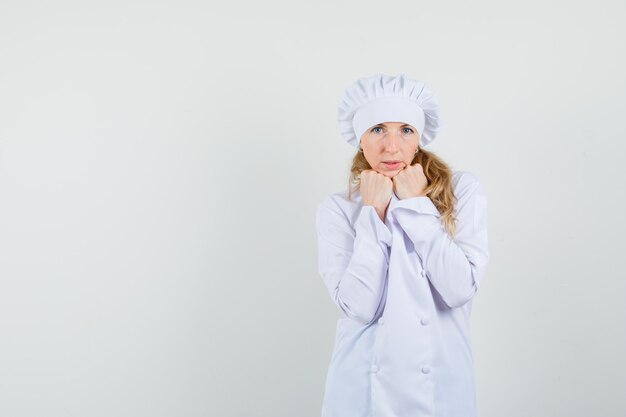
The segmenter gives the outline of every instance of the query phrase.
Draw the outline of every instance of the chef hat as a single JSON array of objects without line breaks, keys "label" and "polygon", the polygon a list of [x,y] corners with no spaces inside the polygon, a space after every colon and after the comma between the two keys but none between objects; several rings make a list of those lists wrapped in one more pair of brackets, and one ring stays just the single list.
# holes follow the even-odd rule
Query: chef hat
[{"label": "chef hat", "polygon": [[338,119],[341,136],[351,145],[359,147],[361,135],[369,128],[377,124],[387,122],[401,122],[409,124],[417,129],[420,139],[420,147],[425,146],[434,140],[439,129],[442,124],[439,115],[439,106],[431,89],[423,82],[410,79],[403,74],[392,76],[381,74],[377,74],[373,76],[361,78],[347,88],[342,97],[338,109]]}]

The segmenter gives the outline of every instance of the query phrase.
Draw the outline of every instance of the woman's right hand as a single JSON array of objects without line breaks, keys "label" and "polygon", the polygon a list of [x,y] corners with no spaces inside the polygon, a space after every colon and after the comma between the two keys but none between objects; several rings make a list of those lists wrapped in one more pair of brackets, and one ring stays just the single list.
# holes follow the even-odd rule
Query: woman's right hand
[{"label": "woman's right hand", "polygon": [[384,223],[385,214],[393,192],[393,180],[390,178],[372,169],[361,171],[360,178],[360,192],[362,197],[363,205],[369,205],[373,206],[381,219]]}]

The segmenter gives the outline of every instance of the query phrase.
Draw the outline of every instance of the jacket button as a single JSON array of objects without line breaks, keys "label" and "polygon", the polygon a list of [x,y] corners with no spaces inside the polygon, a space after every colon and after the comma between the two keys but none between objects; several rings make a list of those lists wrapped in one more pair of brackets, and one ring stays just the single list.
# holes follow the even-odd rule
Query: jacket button
[{"label": "jacket button", "polygon": [[384,323],[384,318],[382,317],[380,317],[378,321],[378,324],[383,325]]},{"label": "jacket button", "polygon": [[424,374],[428,374],[430,372],[430,368],[428,366],[424,366],[423,368],[422,366],[422,371]]},{"label": "jacket button", "polygon": [[379,368],[378,365],[374,364],[371,367],[371,372],[374,373],[378,372]]},{"label": "jacket button", "polygon": [[427,325],[429,321],[427,317],[425,317],[420,320],[420,321],[422,325]]}]

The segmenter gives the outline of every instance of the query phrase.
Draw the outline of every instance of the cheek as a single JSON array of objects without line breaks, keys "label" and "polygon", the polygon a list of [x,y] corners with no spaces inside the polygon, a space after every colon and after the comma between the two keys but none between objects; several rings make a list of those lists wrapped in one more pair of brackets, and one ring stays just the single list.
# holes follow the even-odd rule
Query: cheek
[{"label": "cheek", "polygon": [[366,158],[370,164],[371,165],[377,164],[382,160],[381,156],[382,152],[374,146],[368,146],[366,145],[362,147],[363,149],[363,153]]}]

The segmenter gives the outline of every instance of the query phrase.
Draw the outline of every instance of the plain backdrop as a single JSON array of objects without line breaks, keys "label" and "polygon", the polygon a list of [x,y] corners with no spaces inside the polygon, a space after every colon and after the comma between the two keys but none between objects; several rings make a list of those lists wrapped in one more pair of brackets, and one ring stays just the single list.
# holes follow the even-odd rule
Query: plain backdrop
[{"label": "plain backdrop", "polygon": [[623,1],[331,1],[253,1],[222,3],[207,1],[0,1],[0,417],[130,416],[319,417],[338,311],[318,274],[314,213],[322,197],[346,188],[353,148],[341,140],[336,123],[337,104],[344,88],[361,76],[401,73],[429,84],[439,100],[444,127],[428,148],[457,169],[470,171],[481,179],[487,192],[491,261],[473,310],[472,329],[479,415],[483,417],[626,416],[626,344],[625,165],[626,62],[624,50],[626,5]]}]

